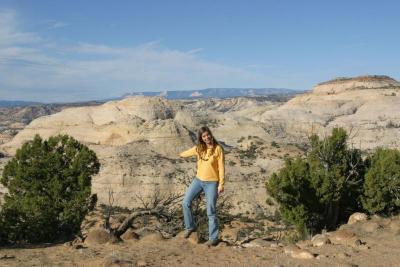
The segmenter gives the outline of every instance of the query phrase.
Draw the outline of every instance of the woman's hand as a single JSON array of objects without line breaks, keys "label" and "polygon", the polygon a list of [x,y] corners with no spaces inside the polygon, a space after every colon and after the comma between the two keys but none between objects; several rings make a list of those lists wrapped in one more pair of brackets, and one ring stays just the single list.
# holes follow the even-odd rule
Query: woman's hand
[{"label": "woman's hand", "polygon": [[218,195],[224,192],[224,188],[222,186],[218,186]]}]

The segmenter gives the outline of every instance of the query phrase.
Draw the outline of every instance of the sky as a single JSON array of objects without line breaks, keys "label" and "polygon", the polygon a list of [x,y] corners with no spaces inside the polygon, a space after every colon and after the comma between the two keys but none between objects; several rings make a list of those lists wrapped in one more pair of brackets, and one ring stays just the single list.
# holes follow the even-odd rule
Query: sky
[{"label": "sky", "polygon": [[275,88],[310,89],[318,83],[339,77],[349,77],[361,75],[385,75],[400,80],[400,1],[343,0],[329,1],[318,0],[286,1],[257,1],[217,0],[187,1],[161,0],[157,1],[121,0],[115,1],[93,0],[36,0],[0,0],[0,100],[19,100],[49,102],[63,102],[82,101],[118,97],[126,93],[144,91],[187,90],[210,88]]}]

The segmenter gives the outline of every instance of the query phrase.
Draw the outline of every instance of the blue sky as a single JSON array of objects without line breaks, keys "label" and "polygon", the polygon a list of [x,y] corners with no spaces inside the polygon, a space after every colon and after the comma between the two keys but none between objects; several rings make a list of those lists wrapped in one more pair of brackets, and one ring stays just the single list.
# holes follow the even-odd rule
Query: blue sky
[{"label": "blue sky", "polygon": [[182,90],[215,87],[261,88],[276,87],[299,89],[309,89],[317,83],[337,77],[371,74],[384,74],[400,80],[400,33],[400,4],[396,1],[294,1],[221,1],[127,1],[80,1],[42,0],[34,1],[0,0],[0,99],[46,101],[73,101],[108,98],[134,91]]}]

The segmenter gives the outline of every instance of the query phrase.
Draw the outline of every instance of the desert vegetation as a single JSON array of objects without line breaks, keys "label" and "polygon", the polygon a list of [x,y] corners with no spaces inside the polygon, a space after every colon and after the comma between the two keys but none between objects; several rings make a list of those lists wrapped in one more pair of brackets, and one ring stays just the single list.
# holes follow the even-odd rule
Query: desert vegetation
[{"label": "desert vegetation", "polygon": [[369,167],[365,175],[365,179],[363,188],[364,192],[362,199],[363,207],[369,212],[373,214],[375,213],[385,215],[392,215],[396,213],[400,210],[400,151],[395,149],[387,149],[379,148],[372,154],[366,160]]},{"label": "desert vegetation", "polygon": [[317,135],[310,136],[310,150],[303,156],[287,159],[283,168],[278,172],[273,174],[266,185],[268,193],[279,203],[282,216],[285,221],[296,226],[299,237],[305,237],[325,229],[332,230],[348,220],[349,215],[357,211],[364,211],[370,214],[393,215],[399,211],[400,159],[400,151],[392,149],[386,149],[380,148],[371,154],[363,157],[361,151],[347,145],[349,137],[343,128],[333,128],[331,136],[320,139]]},{"label": "desert vegetation", "polygon": [[43,242],[51,242],[63,240],[72,237],[80,231],[80,225],[85,216],[96,204],[96,195],[91,195],[91,177],[99,171],[100,165],[95,153],[71,137],[64,135],[54,136],[45,141],[37,134],[33,140],[25,143],[17,152],[15,156],[5,167],[2,175],[1,182],[8,190],[0,212],[0,244],[17,243],[17,244]]},{"label": "desert vegetation", "polygon": [[[181,205],[184,194],[174,193],[163,193],[156,187],[150,198],[145,198],[142,194],[135,195],[136,201],[140,203],[140,207],[133,209],[120,209],[122,208],[114,205],[114,199],[113,192],[109,190],[109,201],[108,205],[101,205],[100,212],[104,221],[102,227],[106,232],[110,233],[110,237],[116,240],[122,241],[121,236],[127,232],[138,228],[147,229],[151,231],[160,233],[163,238],[170,239],[183,231],[183,217]],[[197,226],[196,233],[197,238],[200,243],[207,241],[208,233],[208,219],[206,210],[204,192],[199,197],[193,200],[192,207],[193,215]],[[232,206],[230,198],[225,196],[221,196],[217,204],[219,228],[220,232],[226,223],[228,223],[235,217],[230,214],[230,210]],[[188,187],[192,177],[186,176],[178,182]],[[110,223],[119,217],[119,223]]]},{"label": "desert vegetation", "polygon": [[[203,265],[205,255],[214,255],[210,266],[275,265],[292,266],[301,265],[329,266],[341,263],[350,263],[362,266],[376,266],[374,260],[385,254],[389,246],[398,247],[399,178],[398,133],[398,88],[390,85],[391,90],[381,90],[386,84],[371,84],[376,90],[358,90],[361,86],[340,91],[338,86],[333,85],[334,95],[325,94],[331,86],[297,97],[287,103],[271,103],[260,98],[199,100],[186,102],[140,97],[113,102],[97,107],[64,110],[54,115],[42,117],[25,126],[22,122],[12,126],[20,132],[11,141],[0,147],[0,170],[7,164],[35,163],[34,167],[21,167],[3,179],[9,195],[15,194],[14,204],[4,204],[6,189],[0,187],[1,210],[0,231],[1,243],[0,264],[7,261],[18,266],[29,257],[27,265],[47,265],[57,260],[79,266],[93,261],[94,266],[139,265],[140,259],[145,259],[148,266],[184,266]],[[193,170],[194,161],[179,159],[176,154],[184,148],[193,145],[196,128],[205,123],[214,127],[217,139],[226,147],[226,190],[219,200],[220,244],[213,250],[201,245],[207,235],[207,220],[203,196],[192,204],[198,228],[197,234],[185,240],[182,236],[183,224],[181,207],[182,193],[187,182],[195,175]],[[95,151],[101,166],[99,173],[92,176],[90,194],[86,185],[79,188],[86,192],[74,202],[66,197],[68,191],[57,191],[66,180],[52,177],[62,177],[77,166],[62,171],[58,159],[65,156],[54,156],[58,146],[40,154],[43,158],[27,156],[18,159],[15,150],[37,133],[48,139],[48,134],[68,133]],[[52,258],[47,263],[35,261],[38,253],[50,254]],[[12,180],[23,173],[27,175],[13,192]],[[357,136],[338,128],[330,132],[335,125],[357,129]],[[300,255],[317,260],[304,263],[293,260]],[[35,250],[20,249],[19,244],[28,244],[39,248]],[[99,203],[91,210],[95,198],[90,195],[97,193]],[[62,211],[62,207],[76,207],[72,216],[70,208]],[[65,166],[74,161],[64,157]],[[388,266],[396,266],[395,256]],[[29,183],[33,193],[26,194]],[[343,231],[350,238],[343,241]],[[21,205],[21,209],[12,209],[13,205]],[[342,258],[337,258],[338,250],[342,253]],[[64,199],[54,197],[55,192]],[[30,183],[37,175],[38,181]]]}]

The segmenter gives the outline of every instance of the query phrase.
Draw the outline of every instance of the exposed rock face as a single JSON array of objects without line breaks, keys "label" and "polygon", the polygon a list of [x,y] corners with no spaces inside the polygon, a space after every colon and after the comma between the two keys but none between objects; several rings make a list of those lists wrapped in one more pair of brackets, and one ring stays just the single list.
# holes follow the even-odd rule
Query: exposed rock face
[{"label": "exposed rock face", "polygon": [[[144,97],[134,97],[123,100],[109,102],[100,106],[71,108],[55,114],[38,118],[17,134],[11,142],[5,144],[0,148],[11,154],[27,140],[31,140],[36,133],[46,139],[53,134],[68,134],[87,145],[96,152],[101,164],[101,170],[92,180],[92,192],[98,195],[99,203],[109,204],[109,192],[113,193],[113,205],[132,208],[142,205],[140,198],[147,202],[157,194],[165,195],[186,190],[182,180],[190,181],[195,176],[195,161],[178,158],[178,153],[193,146],[194,132],[202,125],[207,124],[214,130],[214,134],[221,143],[226,145],[227,152],[226,161],[227,169],[226,173],[227,179],[226,194],[230,196],[234,207],[234,212],[257,211],[266,205],[265,182],[269,174],[280,166],[283,160],[264,156],[263,151],[270,151],[260,145],[258,146],[259,159],[252,155],[246,155],[246,150],[251,143],[256,141],[260,144],[269,143],[267,135],[260,124],[250,119],[241,119],[240,111],[249,110],[253,103],[260,110],[265,103],[247,99],[198,101],[168,101],[162,98]],[[236,148],[239,139],[250,134],[259,138],[246,141],[248,146]]]},{"label": "exposed rock face", "polygon": [[[70,135],[83,142],[89,144],[119,146],[133,142],[146,140],[151,141],[156,146],[166,146],[165,138],[168,139],[168,145],[173,148],[177,145],[179,141],[184,144],[191,141],[187,130],[173,120],[174,116],[174,111],[170,103],[160,98],[153,98],[137,97],[125,99],[121,101],[112,101],[96,107],[87,107],[71,108],[50,116],[41,117],[35,120],[22,131],[9,143],[4,146],[5,149],[12,150],[20,146],[23,142],[32,138],[35,134],[39,134],[44,138],[61,133]],[[172,153],[177,152],[172,149]],[[160,142],[160,138],[164,139]]]},{"label": "exposed rock face", "polygon": [[[212,129],[214,135],[226,150],[226,187],[225,194],[231,198],[235,213],[250,211],[254,215],[264,209],[274,210],[275,208],[266,204],[267,197],[265,183],[270,175],[282,166],[284,157],[300,155],[299,149],[287,143],[298,143],[313,133],[323,135],[329,133],[333,127],[340,126],[348,130],[355,146],[365,150],[381,146],[400,148],[400,90],[399,83],[387,77],[374,76],[346,79],[338,79],[317,85],[312,92],[298,96],[285,103],[257,99],[241,98],[218,100],[214,99],[190,101],[170,101],[156,97],[133,97],[96,106],[69,108],[55,114],[38,118],[17,134],[12,141],[1,146],[1,150],[11,154],[27,140],[32,139],[35,134],[39,134],[44,138],[61,133],[70,135],[87,145],[95,151],[101,161],[101,171],[92,180],[92,191],[98,194],[99,203],[109,204],[109,192],[113,192],[115,206],[134,208],[141,204],[138,197],[148,201],[156,194],[165,194],[184,191],[185,187],[181,181],[194,178],[195,172],[195,161],[178,159],[178,153],[194,145],[195,133],[199,126],[206,124]],[[0,161],[0,170],[5,159]],[[4,191],[0,187],[0,198]],[[271,146],[277,142],[281,145]]]},{"label": "exposed rock face", "polygon": [[[139,201],[135,198],[139,195],[145,198],[153,195],[156,184],[160,185],[160,190],[170,190],[175,188],[172,178],[176,169],[166,156],[176,157],[179,152],[192,145],[192,138],[189,131],[181,124],[174,120],[175,108],[172,103],[160,98],[135,97],[117,101],[109,102],[100,106],[70,108],[55,114],[38,118],[17,134],[13,140],[2,147],[5,151],[12,154],[26,141],[32,139],[34,135],[38,134],[46,139],[52,135],[67,134],[86,144],[95,151],[98,156],[102,166],[99,174],[92,179],[92,191],[98,194],[99,202],[108,204],[108,192],[113,191],[115,201],[114,205],[133,207]],[[163,162],[169,165],[162,168]]]},{"label": "exposed rock face", "polygon": [[363,76],[361,77],[335,80],[317,85],[312,92],[298,96],[276,109],[265,112],[259,120],[269,125],[276,135],[294,139],[304,139],[313,134],[325,135],[335,127],[344,127],[351,135],[354,145],[363,149],[372,149],[379,146],[392,147],[400,147],[400,83],[386,76]]},{"label": "exposed rock face", "polygon": [[17,132],[21,130],[28,124],[36,118],[56,113],[66,108],[70,107],[99,105],[101,103],[95,102],[84,102],[86,103],[79,102],[81,103],[61,104],[50,104],[48,105],[44,104],[32,106],[22,107],[14,107],[6,108],[8,107],[0,108],[0,144],[7,143],[14,137]]}]

